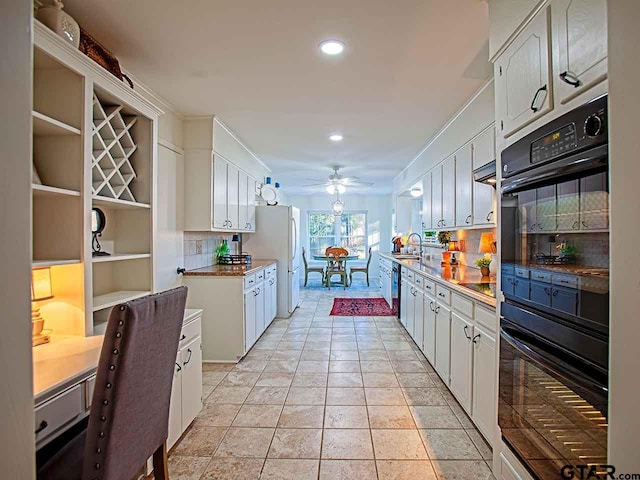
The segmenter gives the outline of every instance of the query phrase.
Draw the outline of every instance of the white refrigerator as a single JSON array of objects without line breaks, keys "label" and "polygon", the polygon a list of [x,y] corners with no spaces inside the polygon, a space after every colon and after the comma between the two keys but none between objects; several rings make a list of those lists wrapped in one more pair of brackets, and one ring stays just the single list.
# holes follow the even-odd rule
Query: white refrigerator
[{"label": "white refrigerator", "polygon": [[256,233],[243,234],[243,251],[251,255],[255,259],[272,259],[277,260],[278,267],[277,280],[277,317],[288,318],[299,304],[301,259],[300,230],[300,210],[291,206],[258,206],[256,210]]}]

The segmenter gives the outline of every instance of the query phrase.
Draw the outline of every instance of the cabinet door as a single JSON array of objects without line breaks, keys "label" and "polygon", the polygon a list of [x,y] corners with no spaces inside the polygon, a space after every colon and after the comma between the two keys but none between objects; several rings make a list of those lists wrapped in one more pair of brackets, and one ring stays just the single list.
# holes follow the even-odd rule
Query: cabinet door
[{"label": "cabinet door", "polygon": [[606,0],[556,0],[552,3],[553,43],[556,49],[556,69],[554,78],[556,94],[561,104],[566,103],[607,78],[607,9]]},{"label": "cabinet door", "polygon": [[473,224],[472,205],[472,189],[473,185],[472,172],[472,144],[469,144],[458,151],[455,155],[455,224],[458,226],[469,226]]},{"label": "cabinet door", "polygon": [[455,353],[451,355],[450,366],[450,387],[452,392],[456,397],[461,405],[467,412],[471,411],[472,366],[472,351],[473,325],[471,321],[454,311],[451,314],[451,352]]},{"label": "cabinet door", "polygon": [[257,182],[254,178],[248,176],[247,202],[247,213],[248,231],[255,232],[256,225],[255,222],[256,210],[255,201],[255,197]]},{"label": "cabinet door", "polygon": [[395,229],[397,233],[409,234],[411,230],[411,221],[412,211],[411,198],[400,195],[396,196],[395,211]]},{"label": "cabinet door", "polygon": [[482,225],[486,224],[495,225],[496,219],[494,204],[495,204],[495,188],[488,184],[477,182],[473,182],[473,225]]},{"label": "cabinet door", "polygon": [[256,327],[256,338],[260,337],[260,336],[264,331],[266,327],[265,317],[265,283],[264,283],[257,286],[256,291],[256,317],[255,321]]},{"label": "cabinet door", "polygon": [[491,444],[493,440],[496,421],[495,407],[495,368],[496,364],[495,355],[496,344],[495,340],[486,330],[479,326],[476,326],[474,331],[473,344],[474,349],[473,356],[473,379],[472,402],[472,417],[476,425],[483,435],[488,439]]},{"label": "cabinet door", "polygon": [[170,401],[168,432],[167,444],[168,448],[172,447],[182,434],[182,377],[182,352],[180,349],[177,353],[174,371]]},{"label": "cabinet door", "polygon": [[605,172],[580,179],[580,218],[582,230],[596,230],[609,228],[609,198],[606,173]]},{"label": "cabinet door", "polygon": [[501,288],[503,293],[513,295],[515,294],[515,276],[503,273],[501,275]]},{"label": "cabinet door", "polygon": [[415,314],[415,305],[417,296],[417,292],[415,288],[412,284],[409,284],[410,291],[410,295],[407,302],[408,310],[406,318],[406,328],[409,334],[413,338],[414,336]]},{"label": "cabinet door", "polygon": [[182,357],[182,427],[183,431],[190,425],[202,408],[202,364],[201,337],[197,336],[191,342],[181,349]]},{"label": "cabinet door", "polygon": [[423,189],[422,206],[422,230],[421,234],[423,234],[425,230],[431,229],[432,225],[432,219],[431,188],[432,190],[431,181],[431,173],[427,173],[422,180]]},{"label": "cabinet door", "polygon": [[229,229],[236,231],[239,229],[239,172],[238,168],[229,163],[227,171],[228,172],[227,177],[228,182],[227,185],[227,193]]},{"label": "cabinet door", "polygon": [[529,280],[517,277],[514,277],[513,283],[514,287],[513,291],[514,295],[527,300],[529,299],[530,291],[530,284]]},{"label": "cabinet door", "polygon": [[227,170],[228,162],[218,156],[214,156],[213,191],[213,229],[226,229],[228,224],[227,199]]},{"label": "cabinet door", "polygon": [[436,316],[435,312],[436,302],[434,298],[425,293],[423,301],[424,308],[423,313],[424,322],[423,333],[423,353],[432,365],[435,364],[435,353],[436,331]]},{"label": "cabinet door", "polygon": [[552,287],[551,303],[551,307],[556,310],[562,311],[576,316],[578,310],[579,294],[579,290],[560,287]]},{"label": "cabinet door", "polygon": [[440,375],[444,382],[448,385],[450,384],[450,338],[451,316],[451,312],[449,308],[442,304],[436,303],[435,309],[436,319],[436,334],[435,357],[435,368]]},{"label": "cabinet door", "polygon": [[442,228],[443,216],[442,203],[443,199],[442,194],[442,166],[436,166],[431,173],[431,200],[432,218],[431,229]]},{"label": "cabinet door", "polygon": [[245,353],[251,348],[257,338],[255,326],[256,326],[256,289],[245,291],[244,296],[244,308],[245,316],[244,320],[245,336]]},{"label": "cabinet door", "polygon": [[518,212],[519,228],[522,233],[535,232],[537,227],[536,212],[536,192],[533,190],[519,192],[518,207]]},{"label": "cabinet door", "polygon": [[472,166],[473,170],[485,165],[496,159],[495,148],[495,127],[492,127],[486,130],[473,140],[472,145],[473,149],[472,151],[473,159]]},{"label": "cabinet door", "polygon": [[414,301],[414,334],[413,338],[415,342],[421,350],[423,350],[424,328],[424,292],[420,290],[416,290],[416,295]]},{"label": "cabinet door", "polygon": [[407,320],[409,309],[410,298],[412,297],[411,290],[409,282],[403,279],[401,282],[401,288],[400,299],[401,303],[400,308],[400,321],[403,326],[407,329]]},{"label": "cabinet door", "polygon": [[249,179],[246,173],[239,171],[238,176],[238,196],[239,200],[238,215],[238,222],[237,231],[247,231],[249,222],[248,219],[248,185]]},{"label": "cabinet door", "polygon": [[573,181],[564,182],[557,185],[557,229],[560,231],[580,230],[580,210],[579,183],[578,179]]},{"label": "cabinet door", "polygon": [[271,288],[271,311],[269,317],[269,323],[275,319],[277,314],[277,287],[278,289],[277,282],[277,272],[271,280],[272,283]]},{"label": "cabinet door", "polygon": [[545,7],[533,19],[494,64],[494,71],[496,95],[496,111],[498,118],[500,132],[505,138],[553,109],[549,43],[549,7]]},{"label": "cabinet door", "polygon": [[456,200],[456,160],[455,156],[451,156],[442,163],[442,209],[443,227],[451,227],[455,226]]},{"label": "cabinet door", "polygon": [[557,229],[557,202],[556,185],[547,186],[536,189],[536,231],[541,232],[555,232]]},{"label": "cabinet door", "polygon": [[264,323],[263,332],[268,327],[271,322],[272,318],[270,317],[272,310],[272,293],[273,283],[272,285],[273,278],[268,278],[270,279],[265,279],[264,284]]},{"label": "cabinet door", "polygon": [[530,284],[530,300],[545,306],[550,307],[551,305],[551,285],[546,283],[542,283],[533,281]]}]

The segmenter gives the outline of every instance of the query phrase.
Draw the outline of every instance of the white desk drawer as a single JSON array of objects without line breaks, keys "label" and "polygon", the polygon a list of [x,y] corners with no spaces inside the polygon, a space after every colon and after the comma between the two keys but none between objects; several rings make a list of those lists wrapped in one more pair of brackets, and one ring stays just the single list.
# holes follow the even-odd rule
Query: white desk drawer
[{"label": "white desk drawer", "polygon": [[251,287],[255,286],[256,282],[256,275],[254,274],[249,274],[251,275],[246,275],[244,279],[244,288],[247,289],[251,288]]},{"label": "white desk drawer", "polygon": [[201,316],[199,316],[194,319],[185,325],[183,327],[181,332],[179,348],[181,348],[188,343],[197,336],[201,335]]},{"label": "white desk drawer", "polygon": [[474,302],[471,300],[461,295],[456,293],[452,293],[452,308],[460,313],[464,315],[468,318],[473,319],[474,307]]},{"label": "white desk drawer", "polygon": [[95,375],[88,379],[84,382],[85,386],[85,410],[89,410],[92,403],[92,399],[95,388],[96,377]]},{"label": "white desk drawer", "polygon": [[440,285],[436,285],[436,300],[441,303],[446,303],[444,304],[450,305],[451,303],[451,291],[448,289]]},{"label": "white desk drawer", "polygon": [[61,427],[73,420],[84,412],[83,395],[83,385],[79,384],[55,397],[44,404],[35,409],[35,421],[36,443],[52,434]]}]

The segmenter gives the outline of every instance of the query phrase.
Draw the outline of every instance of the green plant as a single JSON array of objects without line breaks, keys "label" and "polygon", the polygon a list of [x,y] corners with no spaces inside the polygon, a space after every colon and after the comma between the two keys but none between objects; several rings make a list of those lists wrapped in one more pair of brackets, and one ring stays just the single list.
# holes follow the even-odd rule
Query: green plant
[{"label": "green plant", "polygon": [[439,231],[437,235],[438,242],[442,245],[447,245],[451,240],[451,235],[452,237],[451,231]]},{"label": "green plant", "polygon": [[490,254],[484,254],[486,255],[481,258],[476,260],[476,265],[481,268],[485,267],[489,268],[492,260]]},{"label": "green plant", "polygon": [[230,250],[228,245],[227,240],[223,240],[220,244],[216,249],[216,260],[219,260],[221,256],[230,254]]},{"label": "green plant", "polygon": [[576,246],[568,243],[567,242],[563,242],[556,248],[559,248],[561,254],[565,256],[573,256],[577,255],[578,251]]}]

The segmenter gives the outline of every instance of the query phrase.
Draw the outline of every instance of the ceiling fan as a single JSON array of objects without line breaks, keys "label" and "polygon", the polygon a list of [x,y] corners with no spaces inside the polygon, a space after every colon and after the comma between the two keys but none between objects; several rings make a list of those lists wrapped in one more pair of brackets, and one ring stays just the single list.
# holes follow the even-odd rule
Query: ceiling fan
[{"label": "ceiling fan", "polygon": [[360,187],[374,186],[374,183],[361,181],[358,177],[352,176],[345,176],[339,173],[340,166],[332,166],[333,172],[329,177],[327,181],[325,181],[314,179],[308,179],[308,180],[316,183],[307,184],[302,187],[317,187],[324,186],[329,194],[333,194],[337,193],[341,194],[345,192],[347,186]]}]

